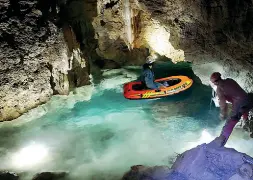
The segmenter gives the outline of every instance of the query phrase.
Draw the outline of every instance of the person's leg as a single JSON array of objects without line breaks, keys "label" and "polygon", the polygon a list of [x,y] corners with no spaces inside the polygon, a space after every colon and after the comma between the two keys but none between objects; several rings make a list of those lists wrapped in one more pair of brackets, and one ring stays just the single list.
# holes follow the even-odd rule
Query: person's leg
[{"label": "person's leg", "polygon": [[239,120],[236,120],[229,118],[226,122],[222,129],[221,134],[217,137],[211,142],[210,143],[211,146],[216,146],[221,147],[226,146],[224,145],[228,142],[227,141],[233,130],[233,129],[238,121]]},{"label": "person's leg", "polygon": [[223,146],[225,145],[233,130],[236,124],[239,122],[240,118],[243,115],[239,112],[240,106],[236,104],[233,104],[232,107],[232,116],[226,120],[226,122],[222,129],[220,136],[224,136],[225,138],[225,140]]},{"label": "person's leg", "polygon": [[226,137],[227,140],[231,134],[233,130],[233,129],[238,122],[238,120],[232,119],[228,119],[223,127],[221,134],[222,135]]},{"label": "person's leg", "polygon": [[239,121],[242,116],[244,120],[248,119],[249,108],[250,110],[251,108],[251,107],[247,100],[246,102],[238,103],[233,104],[232,112],[232,116],[228,119],[223,127],[221,134],[222,135],[226,138],[226,141],[224,142],[224,146],[225,145],[235,126]]},{"label": "person's leg", "polygon": [[163,84],[156,82],[153,83],[156,84],[157,87],[160,88],[164,86]]},{"label": "person's leg", "polygon": [[169,85],[166,80],[165,82],[164,80],[163,85],[167,87],[169,86]]},{"label": "person's leg", "polygon": [[148,89],[153,89],[157,90],[161,87],[155,82],[146,82],[146,85]]}]

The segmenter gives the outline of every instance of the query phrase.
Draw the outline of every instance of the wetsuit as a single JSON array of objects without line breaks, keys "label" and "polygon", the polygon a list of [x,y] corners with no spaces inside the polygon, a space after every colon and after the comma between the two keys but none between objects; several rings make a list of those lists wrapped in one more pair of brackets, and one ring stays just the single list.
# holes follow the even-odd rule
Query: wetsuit
[{"label": "wetsuit", "polygon": [[227,120],[222,130],[221,135],[223,135],[226,139],[227,140],[232,132],[234,127],[240,119],[242,115],[245,121],[247,119],[249,110],[253,107],[253,103],[251,102],[249,97],[247,93],[241,88],[237,82],[232,79],[228,78],[224,80],[220,80],[218,85],[217,86],[217,95],[219,99],[219,103],[221,112],[220,112],[223,117],[227,117],[227,106],[226,101],[231,102],[232,104],[232,114]]}]

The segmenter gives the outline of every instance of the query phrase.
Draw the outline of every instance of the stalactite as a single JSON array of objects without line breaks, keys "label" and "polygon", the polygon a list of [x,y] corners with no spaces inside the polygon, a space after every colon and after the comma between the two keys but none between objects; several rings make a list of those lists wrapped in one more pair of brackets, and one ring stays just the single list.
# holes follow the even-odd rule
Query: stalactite
[{"label": "stalactite", "polygon": [[133,12],[134,16],[133,17],[132,23],[133,31],[133,40],[132,47],[134,48],[138,48],[139,46],[137,42],[136,41],[138,38],[141,32],[141,26],[140,28],[141,18],[141,12],[139,10],[135,10],[134,8]]},{"label": "stalactite", "polygon": [[129,50],[133,49],[132,48],[133,37],[132,24],[132,17],[131,2],[130,4],[129,0],[124,0],[124,16],[123,16],[125,24],[125,30],[126,38],[128,42],[127,43]]}]

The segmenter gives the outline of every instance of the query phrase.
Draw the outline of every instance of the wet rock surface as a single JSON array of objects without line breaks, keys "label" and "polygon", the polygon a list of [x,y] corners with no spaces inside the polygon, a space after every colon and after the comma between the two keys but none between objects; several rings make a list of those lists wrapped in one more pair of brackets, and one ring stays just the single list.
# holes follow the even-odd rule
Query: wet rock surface
[{"label": "wet rock surface", "polygon": [[[32,178],[32,180],[67,180],[68,174],[67,172],[55,172],[51,171],[53,172],[43,172],[35,174]],[[5,171],[0,171],[0,179],[3,180],[19,180],[23,179],[22,177],[24,176],[20,175],[19,175],[13,172]]]},{"label": "wet rock surface", "polygon": [[39,173],[35,175],[32,179],[33,180],[62,180],[66,179],[66,178],[68,174],[65,172],[41,172],[43,173]]},{"label": "wet rock surface", "polygon": [[252,179],[253,175],[253,159],[245,154],[239,152],[233,149],[227,148],[221,147],[223,148],[218,147],[211,143],[207,144],[203,144],[196,147],[185,152],[178,156],[171,168],[164,166],[158,166],[152,167],[144,166],[140,165],[132,166],[130,171],[125,174],[122,179],[125,180],[136,179],[140,180],[153,179],[159,179],[163,180],[167,179],[174,180],[195,180],[199,179],[212,180],[224,179],[231,180],[247,180]]},{"label": "wet rock surface", "polygon": [[19,180],[19,176],[13,172],[4,171],[0,171],[0,179],[3,180]]}]

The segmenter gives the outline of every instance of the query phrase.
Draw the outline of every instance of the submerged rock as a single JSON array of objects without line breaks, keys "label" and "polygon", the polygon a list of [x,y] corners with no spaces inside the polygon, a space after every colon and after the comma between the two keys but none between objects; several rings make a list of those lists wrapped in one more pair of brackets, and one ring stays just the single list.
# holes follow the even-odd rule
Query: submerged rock
[{"label": "submerged rock", "polygon": [[16,174],[12,172],[4,171],[0,171],[0,179],[3,180],[18,180],[19,178],[20,177]]},{"label": "submerged rock", "polygon": [[219,147],[214,146],[211,142],[208,144],[203,144],[189,150],[178,156],[171,168],[164,166],[147,167],[142,165],[132,166],[130,171],[125,174],[122,179],[124,180],[131,179],[145,180],[149,179],[184,180],[219,180],[223,179],[230,180],[251,180],[253,177],[253,159],[247,155],[239,152],[231,148]]},{"label": "submerged rock", "polygon": [[68,174],[65,172],[41,172],[43,173],[39,173],[35,175],[32,179],[33,180],[63,180]]}]

